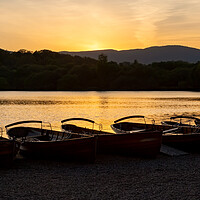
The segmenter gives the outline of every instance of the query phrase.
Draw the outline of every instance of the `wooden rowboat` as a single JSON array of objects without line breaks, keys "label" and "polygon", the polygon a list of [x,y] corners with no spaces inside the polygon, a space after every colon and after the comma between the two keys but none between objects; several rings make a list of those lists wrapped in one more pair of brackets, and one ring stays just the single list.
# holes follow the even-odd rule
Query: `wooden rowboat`
[{"label": "wooden rowboat", "polygon": [[[112,128],[114,132],[119,133],[131,133],[143,131],[150,129],[152,129],[153,128],[149,128],[147,123],[146,122],[146,118],[144,116],[140,115],[133,115],[135,116],[130,116],[124,117],[114,121],[114,124],[111,125],[111,129]],[[136,119],[134,118],[143,119],[144,121],[144,123],[140,123],[126,122],[122,122],[125,120],[130,119],[132,118]],[[152,124],[153,126],[155,121],[152,118],[151,121],[152,119]]]},{"label": "wooden rowboat", "polygon": [[96,124],[93,120],[81,118],[69,118],[71,119],[66,119],[61,121],[62,125],[61,124],[62,129],[69,133],[85,134],[98,136],[97,137],[97,153],[104,153],[121,154],[130,155],[145,156],[154,157],[159,153],[161,145],[161,140],[162,136],[161,132],[157,131],[146,131],[138,133],[138,132],[131,134],[128,133],[118,134],[97,130],[82,127],[67,123],[67,122],[75,120],[81,120],[86,121],[92,123],[92,124],[94,128],[94,124]]},{"label": "wooden rowboat", "polygon": [[[50,124],[50,129],[43,129],[43,123],[45,122],[32,120],[30,121],[22,121],[7,125],[6,127],[7,133],[10,137],[14,138],[20,142],[20,153],[24,156],[28,157],[45,158],[61,159],[68,160],[73,160],[93,162],[95,161],[96,153],[96,137],[92,136],[85,135],[69,134],[59,131],[53,131]],[[22,124],[26,124],[28,123],[37,123],[41,125],[41,128],[30,127],[26,126],[26,127],[21,126]]]},{"label": "wooden rowboat", "polygon": [[[162,133],[162,143],[166,145],[190,152],[200,152],[200,127],[196,124],[195,126],[180,124],[182,123],[162,123],[161,125],[155,124],[153,120],[152,119],[153,123],[151,124],[147,124],[145,120],[144,123],[124,122],[121,121],[124,120],[132,118],[137,118],[138,116],[128,116],[115,121],[113,125],[111,125],[112,129],[119,132],[121,128],[121,130],[128,133],[147,130],[154,130],[161,131]],[[139,119],[140,118],[144,118],[144,116],[139,116]],[[195,118],[194,120],[195,120],[199,118]]]},{"label": "wooden rowboat", "polygon": [[[190,152],[200,152],[200,119],[196,117],[190,116],[185,116],[179,115],[170,118],[170,121],[165,121],[161,124],[165,127],[172,127],[168,131],[164,131],[163,138],[163,143],[169,146],[170,146],[183,150]],[[176,121],[174,120],[178,120],[178,122]]]},{"label": "wooden rowboat", "polygon": [[[174,116],[170,118],[170,121],[166,121],[160,122],[164,125],[173,126],[171,127],[190,126],[194,127],[196,126],[200,126],[200,119],[196,117],[190,116],[176,115],[178,116]],[[186,122],[183,122],[184,121]]]}]

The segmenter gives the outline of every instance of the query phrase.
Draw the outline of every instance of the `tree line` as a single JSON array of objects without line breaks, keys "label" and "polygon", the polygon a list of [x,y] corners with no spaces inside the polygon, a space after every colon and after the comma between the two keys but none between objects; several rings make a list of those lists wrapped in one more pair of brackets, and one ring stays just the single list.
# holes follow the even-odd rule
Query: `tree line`
[{"label": "tree line", "polygon": [[131,63],[129,62],[118,63],[114,62],[109,62],[106,55],[100,54],[98,60],[92,59],[92,58],[67,55],[47,50],[44,50],[32,52],[25,50],[20,50],[16,52],[11,52],[0,49],[0,90],[12,90],[16,91],[20,90],[37,91],[83,91],[94,90],[98,91],[109,90],[189,90],[200,91],[200,62],[194,63],[189,63],[181,61],[174,61],[154,63],[147,65],[139,63],[136,60]]}]

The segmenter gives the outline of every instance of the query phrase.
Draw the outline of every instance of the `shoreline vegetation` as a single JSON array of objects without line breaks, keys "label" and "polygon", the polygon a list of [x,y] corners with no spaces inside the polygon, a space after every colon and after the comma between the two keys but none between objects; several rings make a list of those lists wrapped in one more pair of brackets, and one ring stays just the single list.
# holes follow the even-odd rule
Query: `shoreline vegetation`
[{"label": "shoreline vegetation", "polygon": [[0,91],[200,91],[200,61],[196,63],[189,63],[181,61],[173,61],[153,63],[148,65],[139,63],[135,59],[132,63],[128,62],[118,63],[112,61],[108,62],[106,55],[101,54],[97,60],[91,58],[67,55],[54,52],[48,50],[44,50],[32,52],[25,50],[20,50],[16,52],[11,52],[0,49]]}]

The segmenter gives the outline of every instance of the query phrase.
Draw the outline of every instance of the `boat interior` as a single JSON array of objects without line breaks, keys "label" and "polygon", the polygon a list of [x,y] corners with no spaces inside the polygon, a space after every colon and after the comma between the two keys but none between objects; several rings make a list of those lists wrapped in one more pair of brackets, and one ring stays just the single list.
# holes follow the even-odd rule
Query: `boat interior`
[{"label": "boat interior", "polygon": [[130,122],[122,122],[114,124],[113,125],[114,127],[118,129],[121,129],[125,131],[138,130],[145,130],[143,129],[150,130],[155,130],[162,131],[164,135],[165,134],[183,134],[196,133],[200,133],[200,127],[196,126],[176,126],[176,127],[168,125],[165,125],[149,124],[136,123]]},{"label": "boat interior", "polygon": [[[39,121],[20,121],[22,122],[17,122],[6,126],[7,135],[11,138],[12,138],[18,141],[55,141],[71,139],[79,138],[84,137],[88,137],[88,135],[80,135],[62,131],[58,131],[52,130],[51,124],[49,122],[49,127],[44,128],[43,122]],[[22,126],[28,123],[37,123],[41,124],[39,128],[30,126]]]},{"label": "boat interior", "polygon": [[[109,135],[113,133],[102,131],[103,127],[102,124],[99,124],[93,121],[93,120],[82,118],[70,118],[68,119],[62,120],[61,123],[62,123],[61,128],[63,131],[70,133],[83,134],[90,135],[109,134]],[[68,123],[70,121],[84,121],[88,122],[92,124],[92,128],[81,127],[74,124]],[[97,125],[99,130],[95,130],[94,127],[94,125]]]},{"label": "boat interior", "polygon": [[161,122],[163,125],[178,126],[199,126],[200,124],[200,119],[196,117],[191,116],[187,116],[177,115],[178,116],[171,117],[169,121],[165,121]]}]

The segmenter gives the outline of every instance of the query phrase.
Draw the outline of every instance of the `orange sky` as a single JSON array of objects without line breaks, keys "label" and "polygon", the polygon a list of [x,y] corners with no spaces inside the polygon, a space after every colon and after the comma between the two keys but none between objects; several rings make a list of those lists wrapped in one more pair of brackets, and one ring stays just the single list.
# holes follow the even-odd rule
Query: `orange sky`
[{"label": "orange sky", "polygon": [[116,50],[142,48],[151,46],[174,45],[172,44],[182,45],[200,48],[200,5],[199,0],[167,0],[163,1],[157,0],[89,0],[20,0],[2,0],[0,3],[0,48],[11,50],[17,50],[22,49],[33,50],[49,49],[55,51],[67,50],[68,51],[76,51],[102,49],[118,49]]}]

